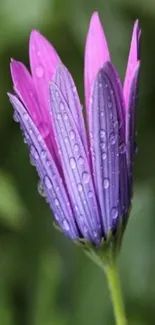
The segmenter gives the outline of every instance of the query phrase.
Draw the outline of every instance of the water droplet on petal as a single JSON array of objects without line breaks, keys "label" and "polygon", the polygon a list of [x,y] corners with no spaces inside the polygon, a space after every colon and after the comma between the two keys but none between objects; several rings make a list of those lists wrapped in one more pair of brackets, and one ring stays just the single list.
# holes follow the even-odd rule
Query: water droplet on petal
[{"label": "water droplet on petal", "polygon": [[68,137],[64,137],[64,141],[67,143],[69,141]]},{"label": "water droplet on petal", "polygon": [[39,155],[35,147],[31,146],[30,149],[30,153],[32,157],[34,160],[38,160],[39,159]]},{"label": "water droplet on petal", "polygon": [[63,103],[64,102],[60,102],[60,110],[62,110],[63,111],[65,107]]},{"label": "water droplet on petal", "polygon": [[49,134],[49,125],[45,122],[41,122],[38,126],[38,128],[43,138],[46,138]]},{"label": "water droplet on petal", "polygon": [[40,154],[40,157],[43,159],[47,158],[46,157],[46,151],[44,150],[42,150]]},{"label": "water droplet on petal", "polygon": [[72,129],[70,132],[70,136],[72,140],[75,138],[75,133]]},{"label": "water droplet on petal", "polygon": [[88,197],[91,198],[93,197],[93,192],[90,190],[88,193]]},{"label": "water droplet on petal", "polygon": [[84,163],[84,159],[81,155],[78,159],[78,161],[79,165],[83,165]]},{"label": "water droplet on petal", "polygon": [[38,188],[38,193],[43,197],[47,196],[46,195],[42,184],[40,180],[38,183],[37,190]]},{"label": "water droplet on petal", "polygon": [[45,176],[44,183],[45,181],[45,186],[49,189],[53,188],[52,187],[52,185],[51,181],[48,176]]},{"label": "water droplet on petal", "polygon": [[114,219],[116,219],[118,215],[118,209],[114,207],[111,209],[111,217]]},{"label": "water droplet on petal", "polygon": [[77,186],[79,192],[83,191],[83,187],[82,184],[79,183]]},{"label": "water droplet on petal", "polygon": [[116,141],[116,137],[112,132],[109,137],[110,144],[113,145],[114,145]]},{"label": "water droplet on petal", "polygon": [[105,189],[108,189],[109,185],[109,179],[107,178],[106,177],[103,181],[103,185]]},{"label": "water droplet on petal", "polygon": [[38,66],[37,68],[36,66],[36,75],[38,78],[42,78],[44,74],[44,68],[42,66]]},{"label": "water droplet on petal", "polygon": [[72,169],[76,169],[76,162],[74,158],[72,156],[69,161],[70,165],[70,166]]},{"label": "water droplet on petal", "polygon": [[57,119],[60,120],[61,120],[61,114],[59,112],[57,115]]},{"label": "water droplet on petal", "polygon": [[101,139],[105,139],[106,134],[105,130],[101,129],[100,132],[100,137]]},{"label": "water droplet on petal", "polygon": [[107,155],[104,151],[102,154],[102,158],[104,161],[107,157]]},{"label": "water droplet on petal", "polygon": [[69,223],[68,222],[66,218],[64,219],[63,220],[62,224],[65,231],[69,231],[70,229]]},{"label": "water droplet on petal", "polygon": [[74,145],[74,149],[77,153],[79,150],[79,145],[77,144]]},{"label": "water droplet on petal", "polygon": [[110,100],[108,103],[108,107],[111,108],[112,106],[112,102]]},{"label": "water droplet on petal", "polygon": [[55,205],[58,206],[59,206],[59,202],[57,198],[55,198],[54,201]]},{"label": "water droplet on petal", "polygon": [[89,181],[90,177],[88,172],[83,172],[82,175],[82,179],[83,183],[87,184]]},{"label": "water droplet on petal", "polygon": [[68,118],[68,115],[66,113],[63,115],[65,120],[69,119]]},{"label": "water droplet on petal", "polygon": [[106,143],[105,142],[101,142],[100,146],[102,150],[105,149],[106,145]]},{"label": "water droplet on petal", "polygon": [[28,120],[29,116],[28,113],[24,112],[23,114],[23,118],[26,120]]},{"label": "water droplet on petal", "polygon": [[121,155],[122,154],[126,152],[126,148],[125,143],[121,143],[119,147],[119,151]]},{"label": "water droplet on petal", "polygon": [[14,121],[18,123],[19,121],[19,117],[20,117],[18,112],[16,111],[14,111],[13,116]]}]

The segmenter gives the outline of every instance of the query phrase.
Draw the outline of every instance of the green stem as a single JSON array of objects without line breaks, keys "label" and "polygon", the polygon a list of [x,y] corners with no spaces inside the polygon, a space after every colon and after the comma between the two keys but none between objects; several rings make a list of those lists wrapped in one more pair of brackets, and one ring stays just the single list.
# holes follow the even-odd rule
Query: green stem
[{"label": "green stem", "polygon": [[117,325],[127,325],[127,320],[125,314],[124,306],[122,296],[120,285],[120,283],[117,268],[115,262],[110,262],[104,269],[106,274],[110,291],[113,305],[114,313]]}]

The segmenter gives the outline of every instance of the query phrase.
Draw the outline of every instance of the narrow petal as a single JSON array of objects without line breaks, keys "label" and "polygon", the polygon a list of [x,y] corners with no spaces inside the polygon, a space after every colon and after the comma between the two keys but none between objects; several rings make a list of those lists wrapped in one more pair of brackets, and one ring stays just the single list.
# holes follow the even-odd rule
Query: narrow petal
[{"label": "narrow petal", "polygon": [[18,96],[26,108],[35,124],[40,132],[46,143],[56,162],[60,170],[60,163],[58,157],[56,143],[55,141],[50,121],[49,110],[47,116],[49,116],[47,120],[44,120],[44,115],[43,111],[40,107],[37,96],[36,90],[31,76],[29,72],[23,64],[14,60],[12,60],[10,65],[11,69],[11,73],[15,91]]},{"label": "narrow petal", "polygon": [[99,72],[95,81],[91,96],[90,105],[90,111],[91,111],[89,123],[90,127],[90,138],[94,179],[102,213],[103,226],[106,234],[110,231],[116,222],[119,216],[122,216],[128,205],[128,193],[127,170],[126,159],[125,136],[125,128],[123,112],[123,96],[119,78],[114,68],[110,62],[107,62]]},{"label": "narrow petal", "polygon": [[[70,196],[72,201],[74,211],[76,218],[77,223],[82,234],[84,238],[90,239],[97,244],[100,240],[101,236],[100,222],[98,208],[94,188],[86,154],[79,132],[71,113],[71,109],[65,99],[57,85],[53,81],[50,88],[51,96],[51,116],[53,120],[54,129],[57,142],[59,150],[61,154],[61,160],[63,168],[64,175],[68,190]],[[57,79],[56,75],[54,79]]]},{"label": "narrow petal", "polygon": [[140,62],[138,61],[133,72],[132,80],[129,95],[129,101],[127,109],[126,122],[126,133],[127,153],[127,162],[130,180],[131,188],[131,192],[132,190],[132,173],[133,157],[135,153],[135,149],[136,145],[135,141],[136,129],[135,121],[136,119],[136,107],[138,96],[138,86],[139,76]]},{"label": "narrow petal", "polygon": [[54,213],[55,218],[66,235],[74,239],[78,239],[79,235],[77,227],[75,223],[73,212],[71,208],[70,202],[68,197],[60,175],[58,171],[54,161],[41,135],[38,131],[30,116],[18,98],[12,95],[9,95],[10,101],[18,115],[19,122],[25,138],[29,148],[30,154],[38,173],[44,188],[47,198],[49,204]]},{"label": "narrow petal", "polygon": [[125,102],[125,107],[128,107],[129,101],[129,96],[132,80],[133,75],[133,71],[134,71],[136,66],[139,59],[139,51],[140,43],[141,31],[140,29],[138,20],[136,20],[133,29],[132,38],[130,48],[127,66],[125,77],[123,90],[124,94]]},{"label": "narrow petal", "polygon": [[88,32],[86,41],[85,56],[84,78],[85,82],[85,94],[86,108],[88,108],[89,104],[89,100],[91,88],[92,85],[100,68],[102,67],[105,62],[110,60],[110,56],[106,39],[103,28],[100,21],[99,16],[97,12],[94,12],[91,19]]},{"label": "narrow petal", "polygon": [[71,110],[72,118],[73,118],[84,146],[87,152],[87,146],[86,133],[85,129],[84,120],[82,112],[82,108],[77,91],[75,84],[71,75],[65,66],[61,64],[57,67],[55,76],[54,80],[58,87],[61,91],[68,105]]},{"label": "narrow petal", "polygon": [[60,60],[55,50],[51,44],[37,31],[33,30],[30,37],[29,51],[30,59],[31,70],[34,83],[41,109],[42,109],[44,121],[47,122],[49,118],[49,83],[51,80],[55,71],[55,69],[58,63],[60,63]]},{"label": "narrow petal", "polygon": [[16,93],[19,97],[20,99],[26,107],[31,117],[36,123],[38,125],[41,121],[41,115],[39,109],[36,92],[35,89],[32,78],[29,72],[24,65],[20,62],[13,60],[11,60],[10,69],[11,67],[11,74],[14,86],[14,89]]}]

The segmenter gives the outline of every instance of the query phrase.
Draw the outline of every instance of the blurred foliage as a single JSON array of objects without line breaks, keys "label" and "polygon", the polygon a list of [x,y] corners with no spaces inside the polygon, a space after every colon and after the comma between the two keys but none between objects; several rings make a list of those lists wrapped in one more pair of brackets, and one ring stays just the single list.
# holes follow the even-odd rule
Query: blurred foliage
[{"label": "blurred foliage", "polygon": [[138,17],[142,28],[142,44],[141,48],[142,60],[138,114],[138,136],[139,150],[135,165],[135,193],[132,212],[125,236],[121,255],[119,261],[121,277],[125,301],[130,324],[135,325],[155,324],[155,286],[154,282],[155,266],[155,160],[155,90],[155,66],[154,62],[155,52],[154,34],[155,30],[155,0],[88,0],[32,0],[0,0],[0,7],[0,145],[1,149],[0,162],[0,325],[64,325],[73,324],[88,325],[114,324],[112,310],[104,277],[101,271],[84,256],[80,250],[61,234],[54,229],[51,213],[43,198],[39,196],[36,189],[37,185],[37,176],[35,171],[29,163],[28,154],[19,129],[12,119],[12,110],[6,94],[12,87],[9,69],[10,56],[22,61],[28,65],[28,36],[33,27],[39,29],[54,45],[76,80],[81,98],[83,98],[83,62],[84,44],[89,21],[92,11],[98,10],[108,37],[112,58],[122,78],[125,70],[133,21]]}]

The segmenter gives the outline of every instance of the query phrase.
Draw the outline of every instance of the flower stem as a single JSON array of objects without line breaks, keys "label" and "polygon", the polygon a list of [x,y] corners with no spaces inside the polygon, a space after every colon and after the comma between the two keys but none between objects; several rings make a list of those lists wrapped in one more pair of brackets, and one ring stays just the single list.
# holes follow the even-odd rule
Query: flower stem
[{"label": "flower stem", "polygon": [[116,325],[127,325],[127,320],[125,314],[124,306],[122,296],[120,285],[120,284],[116,263],[111,261],[104,269],[106,274],[110,291],[112,301],[114,312],[116,323]]}]

